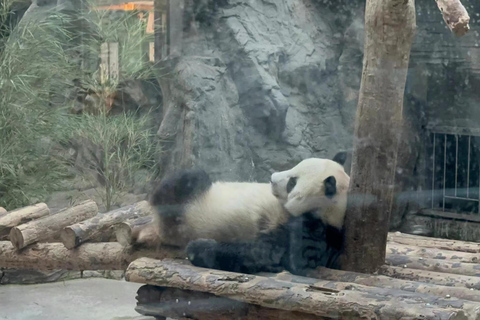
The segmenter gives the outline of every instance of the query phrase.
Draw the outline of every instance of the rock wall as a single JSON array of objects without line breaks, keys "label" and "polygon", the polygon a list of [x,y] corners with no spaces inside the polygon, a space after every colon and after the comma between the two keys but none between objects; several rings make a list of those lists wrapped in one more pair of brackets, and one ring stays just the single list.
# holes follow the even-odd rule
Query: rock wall
[{"label": "rock wall", "polygon": [[288,168],[307,157],[332,157],[337,151],[350,149],[353,129],[353,119],[360,77],[363,42],[361,6],[351,3],[348,7],[341,1],[332,6],[309,0],[259,1],[228,0],[222,2],[205,21],[203,12],[187,12],[181,56],[171,61],[171,68],[161,82],[164,99],[164,115],[158,133],[166,152],[161,160],[162,172],[166,174],[181,167],[201,167],[208,171],[214,178],[267,181],[272,171]]}]

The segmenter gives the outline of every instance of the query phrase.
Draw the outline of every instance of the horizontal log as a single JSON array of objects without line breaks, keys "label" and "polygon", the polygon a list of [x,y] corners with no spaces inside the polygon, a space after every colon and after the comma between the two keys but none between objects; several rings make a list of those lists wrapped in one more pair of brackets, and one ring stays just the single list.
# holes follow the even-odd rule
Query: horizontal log
[{"label": "horizontal log", "polygon": [[245,320],[312,320],[327,319],[313,315],[302,313],[262,307],[255,305],[233,300],[225,297],[219,297],[209,293],[198,292],[173,288],[168,288],[145,285],[140,287],[137,293],[137,305],[135,309],[138,313],[146,316],[165,317],[176,319],[189,318],[187,319],[210,320],[228,320],[232,319]]},{"label": "horizontal log", "polygon": [[436,259],[450,261],[454,262],[471,263],[480,263],[480,255],[478,254],[466,252],[455,251],[438,249],[434,248],[427,248],[419,247],[411,245],[404,245],[391,242],[387,246],[387,255],[397,254],[419,258]]},{"label": "horizontal log", "polygon": [[103,214],[99,214],[91,218],[66,227],[61,231],[60,236],[61,240],[67,248],[72,249],[87,241],[92,239],[105,232],[113,225],[124,221],[131,218],[140,217],[152,214],[151,207],[146,200],[108,212]]},{"label": "horizontal log", "polygon": [[97,205],[94,201],[88,200],[74,207],[66,209],[55,214],[48,216],[12,228],[10,234],[10,240],[17,249],[21,249],[31,244],[49,239],[53,239],[65,227],[70,225],[92,217],[98,213],[98,209]]},{"label": "horizontal log", "polygon": [[135,250],[130,247],[124,247],[118,243],[114,242],[98,243],[86,243],[74,250],[69,250],[61,243],[40,243],[29,246],[23,250],[19,251],[12,245],[10,241],[0,241],[0,268],[15,269],[58,270],[124,270],[130,262],[141,257],[153,257],[158,259],[171,258],[184,258],[183,252],[173,250]]},{"label": "horizontal log", "polygon": [[240,301],[265,307],[312,314],[317,316],[333,318],[406,319],[432,319],[460,317],[480,319],[476,309],[478,304],[468,301],[451,298],[445,299],[434,296],[397,290],[368,287],[349,283],[326,281],[302,277],[296,277],[297,283],[282,281],[277,279],[254,275],[248,275],[200,268],[167,260],[162,261],[146,258],[142,258],[133,262],[128,266],[125,277],[127,281],[142,283],[158,286],[180,288],[187,290],[206,292],[219,296],[224,296]]},{"label": "horizontal log", "polygon": [[430,271],[399,267],[384,265],[379,269],[378,274],[398,279],[409,280],[417,282],[454,287],[463,287],[475,290],[480,290],[480,277],[474,277],[463,275]]},{"label": "horizontal log", "polygon": [[[324,280],[344,282],[349,282],[366,286],[383,288],[386,289],[392,289],[418,293],[427,294],[443,297],[448,295],[460,299],[480,302],[480,291],[476,290],[471,290],[463,286],[454,287],[450,286],[432,284],[394,278],[381,275],[374,275],[324,268],[319,268],[308,273],[308,277]],[[291,277],[291,274],[287,272],[278,274],[278,279],[290,281]],[[471,282],[478,281],[480,284],[480,279],[472,277]]]},{"label": "horizontal log", "polygon": [[116,241],[125,246],[131,245],[137,242],[140,231],[149,225],[153,223],[153,215],[142,217],[127,220],[118,224],[115,231],[116,237]]},{"label": "horizontal log", "polygon": [[421,257],[408,256],[397,254],[390,254],[386,256],[386,264],[388,265],[407,268],[421,270],[461,275],[470,276],[480,276],[480,264],[470,263],[465,263],[441,260],[439,259],[425,259]]},{"label": "horizontal log", "polygon": [[413,235],[397,232],[393,233],[389,233],[388,237],[388,241],[394,243],[407,245],[420,247],[433,248],[445,250],[450,250],[463,252],[476,253],[480,253],[480,243],[453,240],[434,238]]},{"label": "horizontal log", "polygon": [[45,203],[39,203],[37,204],[18,209],[2,215],[1,208],[0,211],[0,238],[3,238],[9,234],[12,228],[27,222],[46,216],[50,214],[50,210]]}]

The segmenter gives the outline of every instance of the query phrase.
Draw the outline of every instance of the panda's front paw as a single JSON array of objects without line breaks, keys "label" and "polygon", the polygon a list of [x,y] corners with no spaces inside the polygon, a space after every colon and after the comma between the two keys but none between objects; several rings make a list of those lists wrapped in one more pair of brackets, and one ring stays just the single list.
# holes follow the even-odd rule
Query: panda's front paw
[{"label": "panda's front paw", "polygon": [[214,268],[216,258],[215,249],[217,246],[217,242],[212,239],[200,239],[192,241],[187,245],[186,250],[187,256],[190,262],[195,266],[207,268]]}]

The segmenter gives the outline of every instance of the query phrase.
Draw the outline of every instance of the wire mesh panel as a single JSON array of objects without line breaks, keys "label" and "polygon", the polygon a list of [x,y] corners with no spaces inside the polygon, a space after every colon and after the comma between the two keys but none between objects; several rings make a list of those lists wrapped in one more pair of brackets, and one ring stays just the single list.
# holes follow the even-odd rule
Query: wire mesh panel
[{"label": "wire mesh panel", "polygon": [[461,213],[469,213],[478,215],[480,211],[480,196],[479,192],[480,182],[480,170],[479,166],[480,154],[480,137],[471,135],[450,134],[444,133],[432,133],[430,138],[431,146],[430,150],[432,157],[431,179],[432,193],[431,205],[432,209],[440,209],[443,211],[451,211]]}]

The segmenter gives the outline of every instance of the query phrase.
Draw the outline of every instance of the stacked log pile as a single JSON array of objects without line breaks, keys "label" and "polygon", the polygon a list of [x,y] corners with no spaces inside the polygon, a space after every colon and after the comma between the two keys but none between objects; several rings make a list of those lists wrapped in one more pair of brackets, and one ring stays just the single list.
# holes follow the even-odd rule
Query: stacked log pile
[{"label": "stacked log pile", "polygon": [[[480,244],[476,243],[423,237],[399,233],[389,233],[386,262],[377,274],[371,275],[321,268],[310,272],[306,278],[287,273],[250,275],[198,268],[191,265],[181,250],[167,247],[153,247],[144,241],[154,239],[152,208],[144,201],[106,213],[98,213],[98,208],[94,201],[87,201],[53,214],[43,203],[8,212],[0,211],[0,268],[47,270],[126,270],[125,278],[129,281],[146,284],[138,290],[136,310],[141,314],[159,317],[210,319],[356,319],[365,317],[375,319],[480,319]],[[104,238],[112,239],[105,243]]]}]

